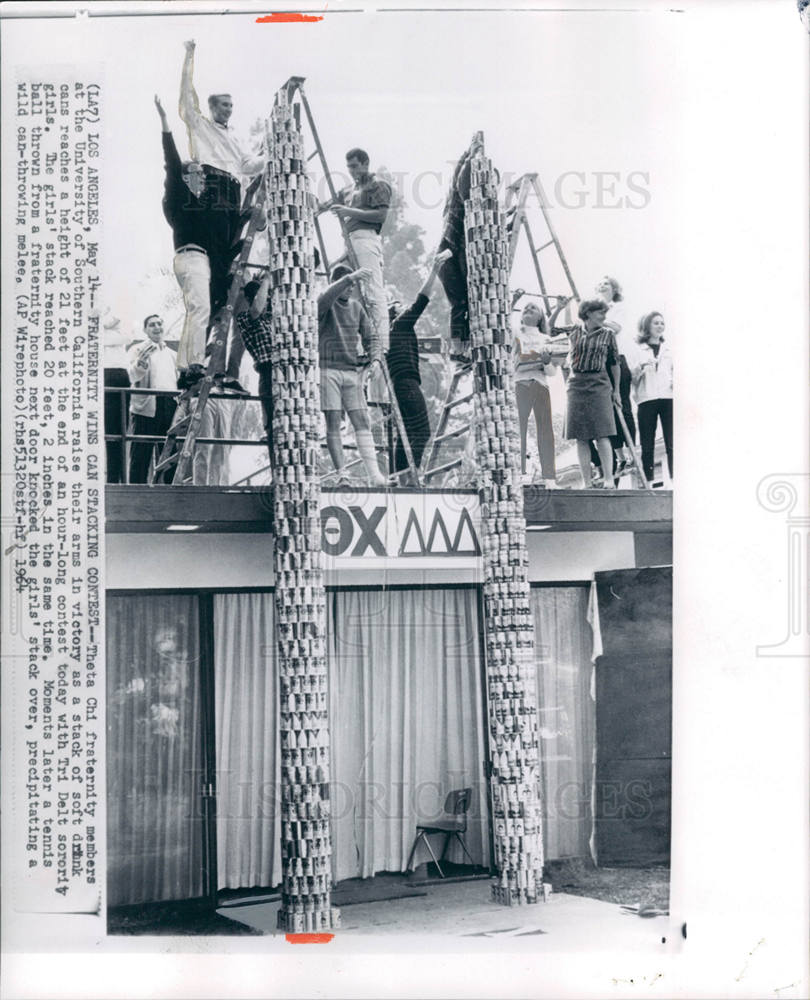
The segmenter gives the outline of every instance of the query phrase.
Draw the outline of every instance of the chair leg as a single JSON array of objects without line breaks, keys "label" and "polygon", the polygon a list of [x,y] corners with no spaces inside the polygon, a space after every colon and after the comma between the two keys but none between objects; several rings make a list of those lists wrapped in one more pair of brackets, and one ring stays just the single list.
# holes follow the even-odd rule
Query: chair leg
[{"label": "chair leg", "polygon": [[472,865],[475,866],[475,864],[472,858],[467,849],[464,841],[460,834],[456,831],[453,831],[453,835],[456,837],[460,844],[464,853],[467,857]]},{"label": "chair leg", "polygon": [[424,834],[424,841],[437,868],[442,879],[445,878],[443,871],[440,864],[435,855],[431,845],[428,837]]},{"label": "chair leg", "polygon": [[445,857],[450,841],[451,836],[451,832],[445,833],[443,847],[442,852],[440,856],[440,860],[443,861]]},{"label": "chair leg", "polygon": [[411,866],[417,846],[420,840],[424,838],[424,833],[420,831],[415,838],[412,847],[406,867],[406,872],[407,872],[412,870]]}]

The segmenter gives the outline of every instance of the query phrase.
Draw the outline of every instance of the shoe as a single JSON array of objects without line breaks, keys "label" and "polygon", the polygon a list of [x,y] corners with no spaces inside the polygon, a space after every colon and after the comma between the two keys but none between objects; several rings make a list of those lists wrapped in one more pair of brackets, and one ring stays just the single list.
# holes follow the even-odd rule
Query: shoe
[{"label": "shoe", "polygon": [[229,376],[224,376],[219,379],[219,384],[222,389],[240,395],[250,395],[248,391],[244,389],[236,378]]},{"label": "shoe", "polygon": [[178,388],[185,390],[195,385],[204,378],[206,373],[203,365],[195,363],[179,371],[177,379]]},{"label": "shoe", "polygon": [[388,479],[378,470],[369,472],[368,475],[369,485],[374,486],[388,486]]},{"label": "shoe", "polygon": [[545,489],[551,490],[555,490],[560,488],[556,480],[550,479],[546,479],[541,481]]}]

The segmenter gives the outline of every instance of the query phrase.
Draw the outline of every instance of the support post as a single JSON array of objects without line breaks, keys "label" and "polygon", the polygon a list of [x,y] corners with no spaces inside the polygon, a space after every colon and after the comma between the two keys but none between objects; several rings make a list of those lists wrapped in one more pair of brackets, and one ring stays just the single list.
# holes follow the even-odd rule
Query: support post
[{"label": "support post", "polygon": [[313,245],[314,227],[302,136],[286,94],[281,91],[272,112],[268,170],[268,219],[271,247],[273,431],[276,640],[279,669],[282,813],[282,904],[278,916],[278,929],[293,933],[325,931],[339,926],[339,911],[331,906],[330,759],[326,649],[326,608],[320,540],[320,486],[318,470],[320,424],[317,311],[313,295],[314,262]]},{"label": "support post", "polygon": [[477,132],[472,145],[470,198],[465,203],[465,219],[469,306],[476,417],[473,422],[483,524],[484,604],[492,799],[496,874],[492,883],[492,900],[507,906],[537,902],[543,895],[543,850],[533,626],[529,599],[528,560],[520,467],[518,420],[512,370],[512,344],[508,285],[510,266],[508,246],[491,163],[484,154],[483,135]]}]

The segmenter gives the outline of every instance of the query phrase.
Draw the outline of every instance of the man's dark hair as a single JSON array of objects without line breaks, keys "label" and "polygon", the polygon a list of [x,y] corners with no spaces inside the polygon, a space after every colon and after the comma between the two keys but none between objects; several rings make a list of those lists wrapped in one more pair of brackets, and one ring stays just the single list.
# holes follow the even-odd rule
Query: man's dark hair
[{"label": "man's dark hair", "polygon": [[150,314],[143,320],[143,329],[145,329],[150,319],[155,318],[161,319],[160,314]]},{"label": "man's dark hair", "polygon": [[243,287],[243,294],[249,306],[252,305],[261,283],[256,280],[251,280]]},{"label": "man's dark hair", "polygon": [[352,148],[347,152],[345,157],[347,162],[352,159],[357,159],[361,164],[366,165],[369,163],[369,156],[366,151],[360,148]]},{"label": "man's dark hair", "polygon": [[209,108],[213,106],[214,102],[219,100],[219,98],[224,97],[233,97],[229,92],[218,93],[209,95],[208,100],[208,104]]},{"label": "man's dark hair", "polygon": [[578,312],[579,319],[584,321],[591,313],[602,311],[607,311],[607,305],[602,299],[593,299],[583,301],[580,306]]},{"label": "man's dark hair", "polygon": [[352,269],[346,264],[338,264],[332,269],[330,277],[331,282],[334,282],[352,273]]}]

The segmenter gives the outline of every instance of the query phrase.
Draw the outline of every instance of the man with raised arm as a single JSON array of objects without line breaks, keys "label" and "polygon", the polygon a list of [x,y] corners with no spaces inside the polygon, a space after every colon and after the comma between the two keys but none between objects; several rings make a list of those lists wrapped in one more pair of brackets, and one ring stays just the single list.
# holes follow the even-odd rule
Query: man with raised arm
[{"label": "man with raised arm", "polygon": [[155,105],[161,121],[165,176],[162,204],[164,215],[172,230],[174,249],[174,272],[182,293],[186,314],[177,354],[178,369],[186,371],[186,383],[198,380],[204,374],[205,349],[210,313],[211,258],[223,255],[227,248],[214,246],[213,241],[217,227],[210,206],[205,198],[205,178],[202,165],[194,161],[181,161],[166,115],[159,98],[155,95]]},{"label": "man with raised arm", "polygon": [[[192,83],[195,43],[191,40],[184,43],[186,51],[181,77],[179,114],[188,129],[191,158],[202,165],[205,178],[208,203],[216,210],[217,227],[216,242],[231,251],[241,229],[242,184],[263,170],[265,161],[263,156],[245,152],[228,123],[233,109],[231,95],[226,93],[213,94],[207,99],[211,118],[201,114],[198,97]],[[229,258],[216,267],[212,261],[212,314],[222,305],[227,294],[227,274],[231,262]]]},{"label": "man with raised arm", "polygon": [[[435,255],[428,275],[412,304],[401,312],[396,301],[389,306],[389,318],[391,323],[390,346],[387,356],[388,369],[412,453],[414,464],[418,469],[430,434],[430,424],[425,400],[422,389],[415,324],[428,305],[436,278],[442,265],[450,258],[452,252],[447,249]],[[407,459],[403,442],[398,440],[393,466],[397,472],[407,469]]]},{"label": "man with raised arm", "polygon": [[346,265],[339,264],[331,272],[331,284],[318,296],[319,357],[321,376],[321,406],[326,422],[327,446],[340,482],[344,477],[345,459],[341,436],[341,420],[345,411],[354,427],[358,450],[372,485],[385,485],[387,481],[378,465],[368,410],[363,391],[362,376],[358,366],[358,335],[375,368],[382,362],[382,350],[377,332],[370,322],[356,292],[356,283],[370,279],[369,270],[364,268],[353,271]]}]

